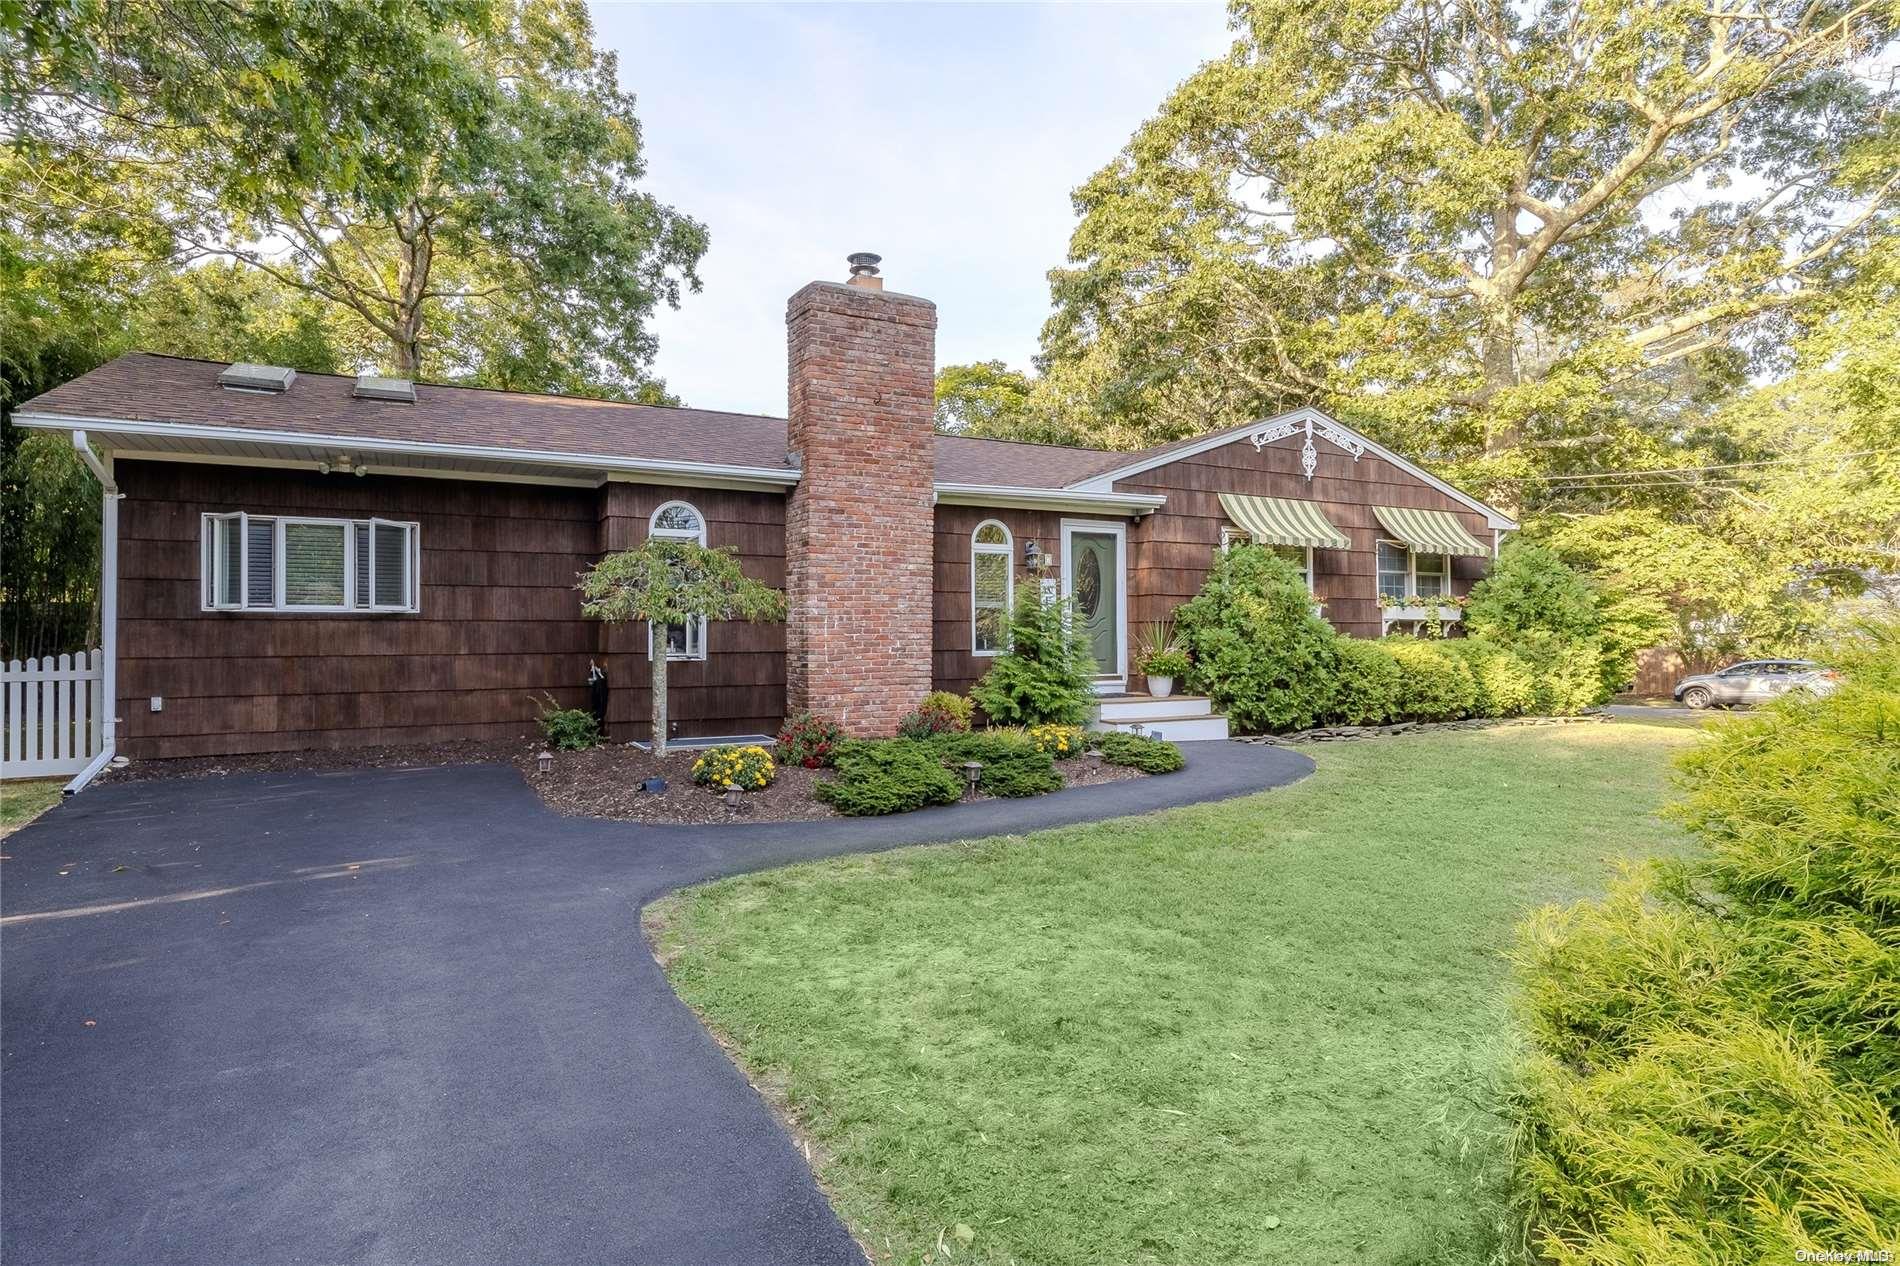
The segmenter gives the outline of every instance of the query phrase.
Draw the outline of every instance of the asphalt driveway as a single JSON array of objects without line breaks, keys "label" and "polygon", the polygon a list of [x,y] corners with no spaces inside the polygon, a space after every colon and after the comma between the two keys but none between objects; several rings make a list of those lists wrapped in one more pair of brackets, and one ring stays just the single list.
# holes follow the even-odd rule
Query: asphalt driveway
[{"label": "asphalt driveway", "polygon": [[1310,771],[1307,758],[1270,745],[1195,744],[1182,774],[874,820],[669,829],[561,817],[546,810],[511,768],[486,766],[127,783],[90,790],[0,845],[0,1255],[8,1262],[273,1266],[279,1263],[843,1263],[863,1260],[768,1109],[669,989],[640,936],[639,907],[672,887],[812,857],[1105,818],[1278,786]]}]

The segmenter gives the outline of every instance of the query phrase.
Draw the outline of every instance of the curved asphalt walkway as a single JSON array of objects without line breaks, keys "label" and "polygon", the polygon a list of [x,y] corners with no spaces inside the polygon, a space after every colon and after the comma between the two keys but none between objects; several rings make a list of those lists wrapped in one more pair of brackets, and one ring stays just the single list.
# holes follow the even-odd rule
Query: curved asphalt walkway
[{"label": "curved asphalt walkway", "polygon": [[872,820],[665,828],[561,817],[547,810],[508,767],[480,766],[131,783],[94,788],[1,844],[0,883],[0,1250],[7,1262],[214,1266],[466,1263],[814,1264],[863,1260],[768,1109],[668,987],[640,935],[640,905],[682,884],[804,859],[1094,820],[1256,791],[1303,777],[1311,762],[1276,746],[1195,744],[1180,774]]}]

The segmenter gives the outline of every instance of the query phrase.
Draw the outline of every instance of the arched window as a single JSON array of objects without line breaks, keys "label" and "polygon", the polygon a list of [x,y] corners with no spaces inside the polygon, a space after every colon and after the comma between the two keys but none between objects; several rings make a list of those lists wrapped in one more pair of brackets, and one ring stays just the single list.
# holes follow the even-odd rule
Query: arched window
[{"label": "arched window", "polygon": [[670,501],[658,507],[650,518],[649,529],[652,536],[695,541],[702,545],[706,545],[706,532],[705,519],[695,506],[683,501]]},{"label": "arched window", "polygon": [[972,596],[972,653],[978,656],[994,656],[1006,648],[1009,614],[1013,599],[1013,540],[1009,529],[999,521],[988,520],[978,525],[972,536],[971,584]]},{"label": "arched window", "polygon": [[[675,500],[664,503],[653,512],[649,521],[649,536],[659,538],[692,541],[702,546],[707,544],[706,521],[702,513],[690,503]],[[705,660],[707,621],[700,616],[684,623],[669,626],[666,630],[666,652],[668,660]],[[650,629],[649,654],[654,653],[655,637]]]}]

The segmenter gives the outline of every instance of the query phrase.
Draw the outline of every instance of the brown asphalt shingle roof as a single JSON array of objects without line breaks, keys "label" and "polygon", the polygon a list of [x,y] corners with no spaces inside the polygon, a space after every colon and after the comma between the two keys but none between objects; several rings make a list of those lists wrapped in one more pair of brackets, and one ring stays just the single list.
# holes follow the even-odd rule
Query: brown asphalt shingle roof
[{"label": "brown asphalt shingle roof", "polygon": [[[230,391],[217,385],[224,363],[132,352],[24,403],[19,411],[393,441],[531,450],[597,456],[774,468],[785,466],[787,426],[783,418],[419,383],[414,404],[352,398],[354,377],[300,372],[287,393]],[[1135,454],[940,435],[935,438],[938,482],[1057,489],[1132,459]]]}]

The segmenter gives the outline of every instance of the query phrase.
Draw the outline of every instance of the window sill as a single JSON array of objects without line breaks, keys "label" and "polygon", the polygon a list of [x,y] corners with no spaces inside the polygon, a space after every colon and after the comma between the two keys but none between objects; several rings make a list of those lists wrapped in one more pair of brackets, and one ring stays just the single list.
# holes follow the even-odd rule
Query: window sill
[{"label": "window sill", "polygon": [[228,616],[256,616],[331,617],[336,616],[367,617],[414,616],[421,614],[419,609],[399,608],[291,607],[249,607],[245,608],[201,608],[201,614]]},{"label": "window sill", "polygon": [[1382,608],[1382,620],[1388,624],[1395,623],[1437,620],[1441,622],[1453,622],[1462,620],[1463,609],[1457,605],[1426,602],[1417,602],[1399,606],[1386,606]]}]

